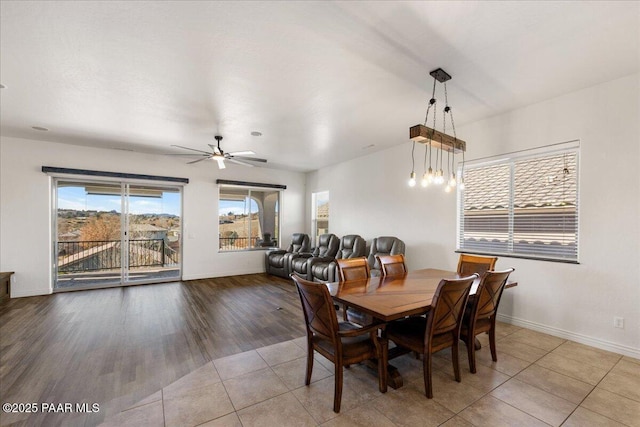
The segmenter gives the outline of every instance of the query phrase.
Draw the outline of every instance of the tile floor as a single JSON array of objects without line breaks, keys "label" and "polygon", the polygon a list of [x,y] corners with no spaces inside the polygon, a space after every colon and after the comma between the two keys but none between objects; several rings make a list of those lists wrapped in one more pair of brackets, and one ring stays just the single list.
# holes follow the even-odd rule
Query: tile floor
[{"label": "tile floor", "polygon": [[404,378],[405,387],[380,394],[374,373],[359,365],[345,370],[341,414],[333,413],[333,365],[321,356],[316,357],[311,386],[304,386],[306,339],[301,338],[214,360],[105,422],[104,426],[435,426],[617,426],[640,426],[640,361],[530,330],[502,323],[497,328],[498,362],[492,362],[486,334],[479,337],[484,347],[477,353],[477,374],[469,374],[465,345],[460,348],[462,383],[454,382],[449,349],[439,353],[434,357],[433,400],[424,396],[421,361],[407,355],[392,361]]}]

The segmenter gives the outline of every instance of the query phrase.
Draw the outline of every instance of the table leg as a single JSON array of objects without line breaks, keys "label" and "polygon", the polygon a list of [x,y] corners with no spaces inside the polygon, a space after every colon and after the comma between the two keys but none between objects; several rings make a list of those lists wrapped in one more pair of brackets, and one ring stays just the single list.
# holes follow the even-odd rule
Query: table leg
[{"label": "table leg", "polygon": [[[401,388],[403,385],[403,381],[402,377],[397,368],[393,366],[388,364],[387,367],[387,385],[392,388],[395,389]],[[371,359],[362,363],[371,371],[372,374],[378,375],[378,369],[377,360]],[[385,391],[379,390],[384,393]]]}]

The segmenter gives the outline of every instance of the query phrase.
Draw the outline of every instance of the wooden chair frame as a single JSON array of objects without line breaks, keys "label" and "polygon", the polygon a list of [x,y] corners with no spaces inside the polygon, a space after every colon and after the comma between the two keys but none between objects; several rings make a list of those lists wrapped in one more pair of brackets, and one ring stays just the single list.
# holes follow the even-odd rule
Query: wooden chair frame
[{"label": "wooden chair frame", "polygon": [[[370,269],[367,257],[362,257],[347,259],[336,259],[339,280],[343,282],[361,280],[367,280],[370,276]],[[343,304],[343,321],[350,321],[362,325],[367,325],[371,323],[373,319],[370,316],[350,308],[345,304]]]},{"label": "wooden chair frame", "polygon": [[465,342],[467,348],[470,371],[472,373],[476,373],[475,346],[475,336],[481,333],[485,332],[489,334],[490,349],[493,362],[497,361],[497,355],[495,337],[496,315],[501,297],[509,276],[515,270],[513,268],[503,271],[488,271],[484,273],[474,296],[469,299],[460,334],[460,339]]},{"label": "wooden chair frame", "polygon": [[472,284],[478,275],[474,274],[461,279],[444,279],[440,281],[433,298],[432,307],[425,317],[413,317],[395,322],[389,323],[383,333],[384,338],[394,341],[403,351],[398,351],[397,355],[412,351],[423,355],[423,373],[426,398],[433,398],[432,383],[432,354],[451,346],[454,375],[456,382],[461,381],[458,357],[458,345],[462,318]]},{"label": "wooden chair frame", "polygon": [[362,257],[346,259],[336,259],[339,279],[341,282],[353,280],[365,280],[370,277],[370,268],[366,257]]},{"label": "wooden chair frame", "polygon": [[494,270],[498,257],[490,257],[465,254],[460,254],[457,270],[458,274],[465,276],[475,273],[482,275],[485,271]]},{"label": "wooden chair frame", "polygon": [[405,262],[405,258],[403,254],[399,254],[395,255],[386,255],[376,256],[377,261],[380,266],[382,276],[400,276],[406,274],[407,270]]},{"label": "wooden chair frame", "polygon": [[[296,285],[300,298],[304,315],[307,334],[307,361],[305,381],[305,385],[309,385],[311,380],[314,358],[314,350],[335,364],[334,400],[333,409],[338,414],[340,410],[343,381],[343,367],[374,358],[378,359],[379,390],[384,393],[387,389],[386,380],[386,353],[382,351],[382,347],[378,337],[378,329],[383,328],[384,324],[374,324],[364,327],[348,322],[338,322],[331,297],[325,284],[308,281],[292,273],[292,278]],[[368,334],[368,339],[364,338],[358,338]]]}]

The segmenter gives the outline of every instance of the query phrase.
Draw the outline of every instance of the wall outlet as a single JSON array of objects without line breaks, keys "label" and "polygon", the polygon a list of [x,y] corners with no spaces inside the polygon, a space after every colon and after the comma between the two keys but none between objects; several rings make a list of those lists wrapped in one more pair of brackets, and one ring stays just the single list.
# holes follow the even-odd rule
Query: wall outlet
[{"label": "wall outlet", "polygon": [[614,317],[614,327],[617,328],[624,328],[624,318],[620,317]]}]

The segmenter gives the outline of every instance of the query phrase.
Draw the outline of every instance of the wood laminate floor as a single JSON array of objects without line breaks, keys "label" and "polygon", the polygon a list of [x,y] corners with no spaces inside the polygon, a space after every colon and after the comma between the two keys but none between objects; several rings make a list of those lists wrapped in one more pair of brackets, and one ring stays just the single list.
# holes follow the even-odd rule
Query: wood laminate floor
[{"label": "wood laminate floor", "polygon": [[0,425],[95,425],[110,415],[118,412],[215,359],[301,337],[306,332],[298,295],[291,281],[263,274],[256,274],[203,280],[63,293],[44,296],[6,300],[0,303],[0,403],[99,403],[99,413],[0,414]]}]

